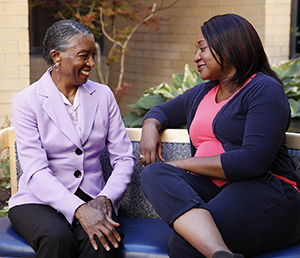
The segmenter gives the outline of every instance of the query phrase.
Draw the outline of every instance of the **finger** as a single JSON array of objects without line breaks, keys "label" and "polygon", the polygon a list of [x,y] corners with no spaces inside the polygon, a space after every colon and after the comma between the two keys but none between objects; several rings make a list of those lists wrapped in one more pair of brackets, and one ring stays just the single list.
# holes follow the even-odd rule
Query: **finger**
[{"label": "finger", "polygon": [[108,223],[108,225],[101,224],[100,223],[98,228],[99,230],[96,235],[99,239],[99,240],[106,250],[108,250],[109,245],[108,245],[106,240],[104,236],[105,235],[111,244],[116,248],[120,247],[119,246],[118,242],[122,241],[121,240],[121,238],[117,231],[112,225]]},{"label": "finger", "polygon": [[[97,251],[98,250],[98,246],[95,240],[94,235],[95,234],[92,234],[88,233],[88,236],[92,246],[94,249],[95,250]],[[106,248],[105,245],[102,244],[106,250],[108,249]],[[106,243],[108,247],[109,247],[107,243]]]},{"label": "finger", "polygon": [[146,156],[143,154],[144,153],[140,151],[139,154],[139,159],[142,165],[144,165]]},{"label": "finger", "polygon": [[108,205],[108,212],[107,213],[110,218],[112,218],[113,210],[111,206],[112,205]]},{"label": "finger", "polygon": [[155,163],[157,159],[157,150],[156,149],[150,152],[150,163]]},{"label": "finger", "polygon": [[158,148],[158,155],[159,159],[163,162],[165,162],[164,157],[163,159],[162,148],[162,144],[160,144]]},{"label": "finger", "polygon": [[[102,231],[97,230],[93,236],[93,238],[96,244],[95,237],[95,236],[97,237],[102,245],[106,250],[106,251],[110,251],[110,247],[104,236],[101,232]],[[93,248],[96,250],[97,250],[97,249]],[[96,247],[98,248],[98,246]]]},{"label": "finger", "polygon": [[108,239],[112,244],[115,248],[118,248],[118,242],[121,242],[121,238],[117,230],[112,225],[108,227],[108,230],[106,234],[104,235],[106,235]]},{"label": "finger", "polygon": [[107,217],[107,221],[114,227],[119,227],[120,225],[118,222],[114,221],[111,217]]}]

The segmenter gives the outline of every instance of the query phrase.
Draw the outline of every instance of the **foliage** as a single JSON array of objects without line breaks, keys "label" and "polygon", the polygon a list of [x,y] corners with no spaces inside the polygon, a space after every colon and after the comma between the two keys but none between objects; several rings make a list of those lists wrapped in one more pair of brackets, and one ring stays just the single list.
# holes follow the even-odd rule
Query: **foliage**
[{"label": "foliage", "polygon": [[0,211],[0,217],[3,217],[8,216],[9,207],[8,206],[4,206]]},{"label": "foliage", "polygon": [[[157,8],[156,2],[152,6],[147,6],[136,0],[31,0],[31,7],[33,8],[39,4],[52,10],[53,14],[56,18],[76,20],[89,27],[96,37],[103,36],[111,43],[110,48],[106,57],[105,66],[105,72],[104,76],[101,67],[101,45],[96,41],[96,49],[97,53],[96,60],[96,68],[98,79],[100,83],[108,84],[110,73],[110,68],[113,63],[120,63],[120,69],[118,81],[116,88],[115,94],[122,98],[126,95],[126,88],[128,84],[122,85],[124,72],[125,58],[129,51],[128,45],[133,35],[141,24],[155,30],[159,30],[159,26],[160,22],[169,20],[164,17],[152,17],[159,11],[170,8],[176,4],[180,0],[174,0],[169,6],[164,6],[164,1],[161,0],[161,6]],[[118,21],[123,18],[123,22]],[[124,96],[119,94],[125,93]]]},{"label": "foliage", "polygon": [[200,83],[204,82],[198,72],[193,70],[186,64],[184,69],[184,73],[180,74],[176,73],[172,75],[173,86],[168,84],[164,82],[155,87],[146,90],[136,103],[129,105],[134,111],[126,114],[123,118],[124,123],[126,127],[141,127],[143,117],[153,106],[157,105],[173,98],[183,93],[194,86]]},{"label": "foliage", "polygon": [[[186,65],[184,70],[184,74],[173,74],[172,78],[174,87],[166,83],[162,83],[156,87],[146,90],[136,103],[129,105],[134,111],[126,114],[123,118],[126,127],[141,127],[143,117],[147,112],[152,107],[175,97],[203,81],[201,78],[199,73],[191,69]],[[300,65],[300,58],[294,60],[290,60],[277,65],[273,65],[272,68],[280,77],[283,81],[285,93],[289,101],[291,108],[291,112],[292,118],[300,117],[300,77],[299,73]]]},{"label": "foliage", "polygon": [[285,91],[285,93],[289,101],[291,109],[291,112],[292,118],[300,117],[300,77],[299,73],[300,65],[300,58],[297,58],[297,59],[284,62],[278,65],[273,65],[272,68],[281,78],[283,82]]},{"label": "foliage", "polygon": [[[10,170],[9,159],[8,150],[4,151],[2,152],[4,153],[0,153],[1,154],[0,159],[0,177],[10,178]],[[9,120],[8,116],[6,116],[3,124],[0,128],[1,130],[5,128],[11,127],[12,125],[11,121]],[[1,169],[3,171],[4,169],[5,173],[1,173]]]},{"label": "foliage", "polygon": [[5,156],[7,157],[1,159],[0,162],[0,169],[3,169],[5,172],[6,173],[1,173],[1,170],[0,171],[0,177],[10,178],[10,171],[9,156]]}]

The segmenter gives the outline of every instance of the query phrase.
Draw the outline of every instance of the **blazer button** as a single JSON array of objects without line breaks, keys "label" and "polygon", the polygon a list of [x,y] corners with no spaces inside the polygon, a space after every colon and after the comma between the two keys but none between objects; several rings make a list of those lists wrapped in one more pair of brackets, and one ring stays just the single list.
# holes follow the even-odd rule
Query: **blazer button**
[{"label": "blazer button", "polygon": [[74,173],[74,175],[76,178],[80,178],[82,174],[80,170],[76,170]]},{"label": "blazer button", "polygon": [[75,151],[75,153],[78,155],[80,155],[84,152],[79,148],[78,147]]}]

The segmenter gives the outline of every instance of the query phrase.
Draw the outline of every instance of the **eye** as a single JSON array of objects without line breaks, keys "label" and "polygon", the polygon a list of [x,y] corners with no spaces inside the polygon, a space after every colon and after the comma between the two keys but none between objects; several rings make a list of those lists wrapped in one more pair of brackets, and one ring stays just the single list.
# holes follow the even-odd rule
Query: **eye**
[{"label": "eye", "polygon": [[80,55],[80,59],[81,58],[85,60],[87,59],[88,55],[86,54],[82,54],[84,55]]},{"label": "eye", "polygon": [[199,48],[202,53],[206,48],[207,47],[205,47],[201,47]]}]

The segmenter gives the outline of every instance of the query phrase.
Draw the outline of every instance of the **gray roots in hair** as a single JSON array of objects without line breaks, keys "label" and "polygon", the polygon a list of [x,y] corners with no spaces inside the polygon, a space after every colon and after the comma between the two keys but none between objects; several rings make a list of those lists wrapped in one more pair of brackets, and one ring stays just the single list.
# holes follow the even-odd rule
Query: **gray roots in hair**
[{"label": "gray roots in hair", "polygon": [[51,26],[47,30],[44,37],[43,44],[43,58],[49,65],[53,65],[54,63],[50,55],[51,50],[55,50],[61,51],[63,52],[67,50],[70,45],[71,40],[79,36],[86,35],[94,35],[87,27],[80,23],[72,20],[61,20],[56,22]]}]

